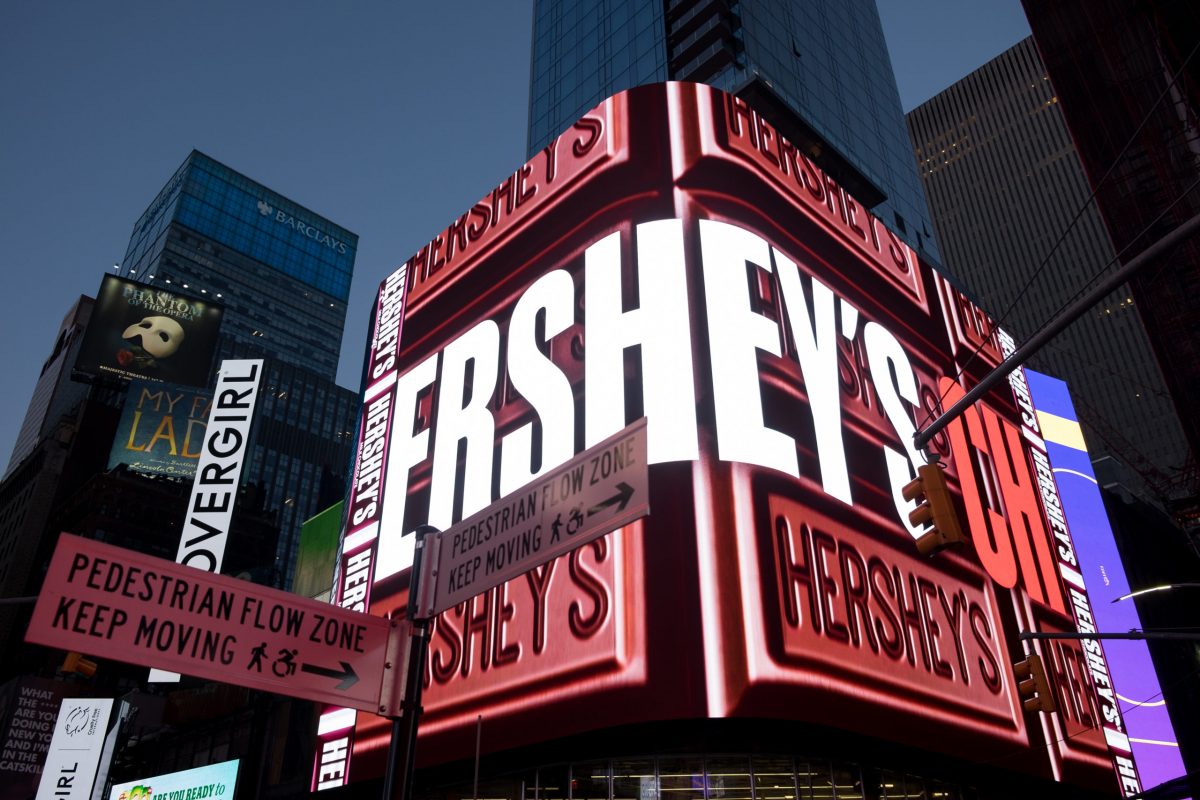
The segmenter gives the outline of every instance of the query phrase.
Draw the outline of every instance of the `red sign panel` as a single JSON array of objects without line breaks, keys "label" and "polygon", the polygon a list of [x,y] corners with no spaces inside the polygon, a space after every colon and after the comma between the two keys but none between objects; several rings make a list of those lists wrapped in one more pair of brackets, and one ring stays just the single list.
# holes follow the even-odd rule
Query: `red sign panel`
[{"label": "red sign panel", "polygon": [[[1000,340],[987,319],[753,109],[716,89],[670,83],[625,92],[597,107],[406,263],[411,295],[398,357],[377,557],[370,588],[372,614],[399,607],[406,597],[414,527],[427,522],[445,531],[645,416],[652,516],[447,610],[436,619],[430,647],[420,757],[428,762],[461,758],[479,714],[487,717],[491,742],[511,748],[588,730],[658,719],[769,717],[816,723],[981,761],[1002,747],[1007,768],[1095,787],[1115,788],[1114,770],[1092,746],[1103,738],[1096,716],[1079,706],[1068,731],[1079,746],[1047,748],[1063,733],[1022,710],[1011,667],[1023,654],[1018,631],[1072,626],[1063,535],[1049,526],[1019,402],[1005,387],[932,442],[949,471],[972,542],[930,560],[917,556],[902,490],[924,458],[912,449],[913,433],[939,413],[941,397],[973,384],[998,358]],[[351,779],[381,771],[385,722],[360,714]],[[1052,666],[1089,691],[1088,674],[1062,652]]]},{"label": "red sign panel", "polygon": [[[780,657],[771,664],[748,660],[749,669],[737,678],[742,690],[727,697],[730,713],[740,706],[770,704],[773,687],[807,683],[817,689],[833,682],[876,714],[890,712],[911,730],[921,719],[931,731],[937,724],[951,724],[977,735],[995,736],[998,729],[1010,728],[1013,741],[1022,733],[1022,719],[1014,714],[1001,634],[1002,616],[991,583],[980,569],[956,560],[935,566],[898,542],[879,541],[863,531],[870,526],[833,517],[778,491],[765,491],[756,499],[765,506],[773,535],[772,558],[749,561],[754,567],[774,567],[768,574],[744,570],[740,592],[763,599],[750,605],[746,642],[751,653],[775,640]],[[739,540],[729,544],[747,550],[753,547]]]},{"label": "red sign panel", "polygon": [[407,640],[399,623],[350,611],[298,596],[64,533],[59,539],[25,639],[33,643],[281,694],[381,712],[399,700],[392,685],[397,652],[389,655],[389,639],[396,648]]}]

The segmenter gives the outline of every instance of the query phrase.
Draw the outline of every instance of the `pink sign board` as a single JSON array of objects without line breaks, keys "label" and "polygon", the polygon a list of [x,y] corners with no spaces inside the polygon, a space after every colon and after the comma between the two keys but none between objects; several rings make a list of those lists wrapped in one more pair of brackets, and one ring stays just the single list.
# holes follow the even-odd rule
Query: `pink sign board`
[{"label": "pink sign board", "polygon": [[402,692],[403,662],[401,650],[409,638],[399,622],[372,616],[64,533],[56,548],[26,636],[28,642],[275,693],[383,713],[395,710]]}]

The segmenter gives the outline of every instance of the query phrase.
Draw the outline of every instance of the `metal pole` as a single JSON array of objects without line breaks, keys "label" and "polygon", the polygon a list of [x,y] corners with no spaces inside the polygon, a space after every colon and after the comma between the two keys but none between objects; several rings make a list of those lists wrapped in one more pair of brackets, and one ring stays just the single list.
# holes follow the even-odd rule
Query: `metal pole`
[{"label": "metal pole", "polygon": [[392,734],[384,783],[384,800],[404,800],[411,796],[419,718],[422,710],[421,701],[423,675],[431,624],[430,618],[416,618],[417,600],[422,572],[425,536],[440,532],[431,525],[421,525],[414,531],[415,541],[414,559],[410,575],[407,615],[412,624],[412,642],[405,686],[405,695],[401,704],[402,716],[393,719]]},{"label": "metal pole", "polygon": [[401,784],[396,788],[400,790],[393,795],[394,800],[406,800],[411,797],[414,776],[415,758],[419,719],[422,712],[421,699],[424,661],[426,657],[430,625],[428,620],[419,621],[413,620],[413,635],[414,639],[408,679],[413,688],[405,691],[410,696],[403,705],[407,719],[404,735],[403,770]]},{"label": "metal pole", "polygon": [[1182,224],[1150,246],[1066,309],[1057,317],[1049,322],[987,375],[957,402],[923,430],[914,434],[914,445],[917,450],[924,450],[932,439],[953,420],[1066,327],[1089,310],[1098,301],[1125,282],[1144,266],[1193,235],[1200,227],[1200,213]]},{"label": "metal pole", "polygon": [[1170,640],[1200,641],[1200,632],[1184,632],[1156,631],[1132,632],[1122,633],[1108,633],[1104,632],[1082,633],[1059,633],[1025,632],[1019,633],[1018,639],[1023,641],[1030,640],[1043,640],[1066,639],[1074,640],[1091,639],[1114,639],[1137,640],[1159,639]]},{"label": "metal pole", "polygon": [[477,719],[475,758],[473,788],[473,800],[478,800],[478,784],[480,753],[482,718],[482,714],[478,714]]},{"label": "metal pole", "polygon": [[388,757],[385,772],[382,796],[383,800],[391,800],[396,791],[396,768],[401,758],[399,749],[403,736],[403,717],[393,717]]}]

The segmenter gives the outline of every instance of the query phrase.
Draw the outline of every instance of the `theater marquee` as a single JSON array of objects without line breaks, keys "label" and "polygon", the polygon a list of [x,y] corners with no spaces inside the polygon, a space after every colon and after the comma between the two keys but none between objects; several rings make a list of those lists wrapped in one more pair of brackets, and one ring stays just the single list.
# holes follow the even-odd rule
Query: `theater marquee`
[{"label": "theater marquee", "polygon": [[[1011,343],[951,285],[742,101],[706,86],[670,83],[625,92],[597,107],[452,223],[384,284],[377,307],[359,455],[338,589],[342,604],[384,614],[404,602],[417,524],[448,527],[646,416],[652,515],[439,615],[431,640],[419,755],[426,763],[459,757],[479,714],[488,719],[488,741],[510,747],[620,724],[669,718],[768,717],[818,723],[974,760],[1003,747],[1014,770],[1098,788],[1137,785],[1119,720],[1092,685],[1094,654],[1075,644],[1045,651],[1062,712],[1053,718],[1022,711],[1011,666],[1024,655],[1018,630],[1072,630],[1086,605],[1052,478],[1039,470],[1040,443],[1020,374],[932,442],[959,493],[973,544],[929,559],[918,556],[901,489],[923,458],[911,446],[915,430],[998,361]],[[327,785],[381,774],[389,724],[360,713],[351,740],[346,715],[330,712],[331,754],[317,767]]]}]

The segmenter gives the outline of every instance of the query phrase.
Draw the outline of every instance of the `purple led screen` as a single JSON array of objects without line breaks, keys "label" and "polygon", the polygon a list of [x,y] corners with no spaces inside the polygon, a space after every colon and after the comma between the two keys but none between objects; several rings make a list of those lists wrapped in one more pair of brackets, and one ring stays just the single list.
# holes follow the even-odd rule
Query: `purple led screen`
[{"label": "purple led screen", "polygon": [[[1090,598],[1097,631],[1121,632],[1142,627],[1133,600],[1115,601],[1131,592],[1085,445],[1066,382],[1027,369],[1025,372],[1079,562]],[[1146,642],[1131,640],[1104,640],[1103,647],[1144,787],[1151,787],[1182,775],[1185,771]]]}]

